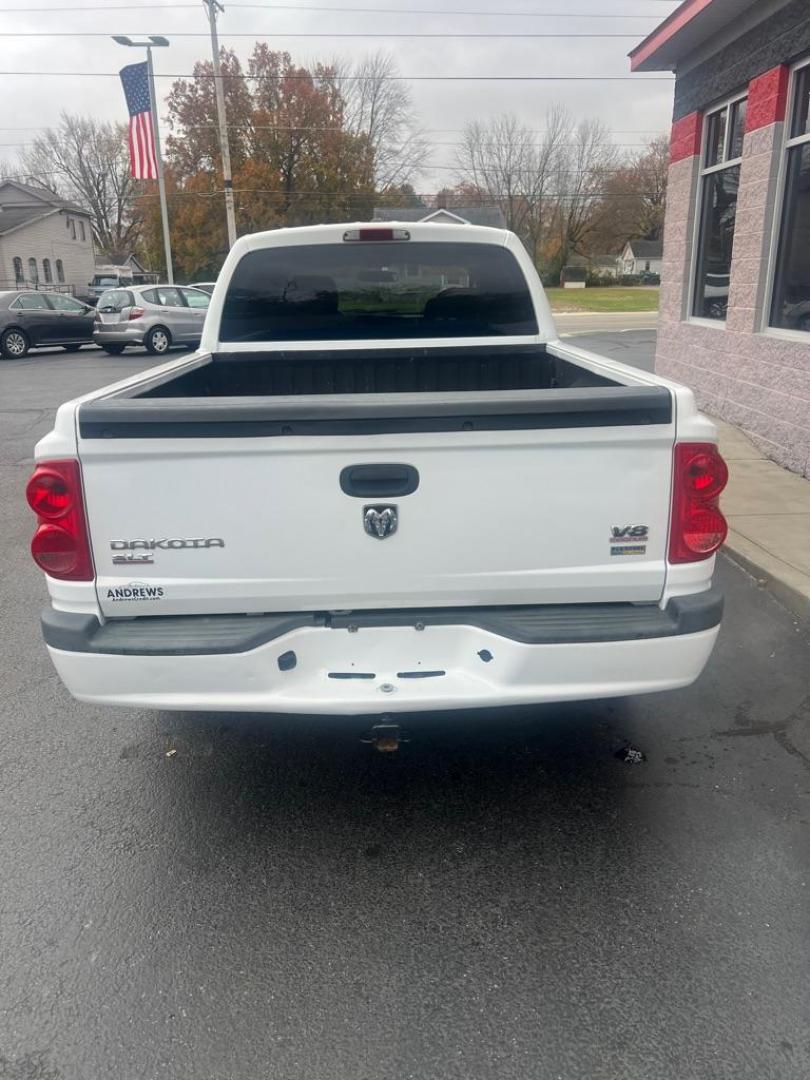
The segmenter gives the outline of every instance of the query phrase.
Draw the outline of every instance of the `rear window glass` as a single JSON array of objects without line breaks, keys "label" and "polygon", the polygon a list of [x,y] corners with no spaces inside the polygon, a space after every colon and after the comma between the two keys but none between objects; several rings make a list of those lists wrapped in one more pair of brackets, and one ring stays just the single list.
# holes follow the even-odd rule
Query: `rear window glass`
[{"label": "rear window glass", "polygon": [[503,248],[484,244],[393,241],[268,248],[248,253],[240,261],[229,284],[221,320],[220,341],[356,340],[425,337],[495,336],[537,334],[537,323],[525,278],[514,256]]},{"label": "rear window glass", "polygon": [[120,311],[125,307],[134,305],[134,300],[132,294],[126,290],[110,290],[103,293],[99,298],[97,305],[99,311],[106,309],[111,310]]}]

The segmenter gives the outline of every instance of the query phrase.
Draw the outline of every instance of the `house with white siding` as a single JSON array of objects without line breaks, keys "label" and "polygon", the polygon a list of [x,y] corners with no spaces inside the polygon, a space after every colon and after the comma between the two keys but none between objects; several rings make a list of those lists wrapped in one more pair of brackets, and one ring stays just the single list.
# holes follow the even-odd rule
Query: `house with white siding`
[{"label": "house with white siding", "polygon": [[85,297],[96,270],[90,214],[47,188],[22,183],[12,180],[0,180],[0,289],[12,289],[16,287],[58,288]]},{"label": "house with white siding", "polygon": [[631,240],[626,243],[618,261],[621,273],[629,275],[639,275],[643,273],[651,273],[660,274],[662,269],[663,251],[663,240]]}]

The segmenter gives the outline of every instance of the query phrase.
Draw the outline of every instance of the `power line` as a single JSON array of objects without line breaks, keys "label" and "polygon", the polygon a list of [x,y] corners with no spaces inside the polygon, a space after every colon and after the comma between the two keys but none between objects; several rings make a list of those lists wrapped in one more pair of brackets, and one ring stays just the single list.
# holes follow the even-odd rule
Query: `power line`
[{"label": "power line", "polygon": [[[322,32],[305,32],[291,33],[283,32],[263,33],[223,31],[222,38],[282,39],[457,39],[638,39],[638,33],[583,33],[577,32],[525,33],[461,32],[350,32],[346,33]],[[85,31],[23,32],[12,32],[0,31],[0,38],[110,38],[111,32]],[[208,33],[184,31],[180,32],[166,31],[163,36],[170,34],[174,38],[208,38]],[[134,33],[128,36],[138,36]]]},{"label": "power line", "polygon": [[[288,191],[284,189],[240,188],[233,188],[235,194],[266,194],[302,197],[345,197],[383,200],[390,197],[392,193],[361,191]],[[556,192],[548,194],[549,199],[568,198],[613,198],[654,197],[660,195],[659,191],[643,192],[606,192]],[[70,175],[65,169],[57,169],[46,172],[7,174],[0,177],[0,181],[13,180],[30,183],[43,178],[52,178]],[[208,198],[215,198],[222,195],[224,189],[215,188],[208,191],[179,191],[167,192],[167,198],[203,197]],[[475,205],[502,205],[505,200],[489,196],[488,200],[478,200]],[[159,198],[158,191],[129,195],[130,199]],[[431,199],[435,196],[435,192],[413,193],[416,198]]]},{"label": "power line", "polygon": [[[462,149],[466,147],[467,143],[429,140],[425,140],[430,147],[441,147],[453,149]],[[610,148],[621,149],[648,149],[648,143],[640,142],[633,143],[611,142],[607,144]],[[37,142],[0,142],[0,151],[7,149],[26,149],[35,146]],[[317,130],[332,131],[351,137],[364,134],[350,132],[339,129],[276,129],[284,132]],[[447,165],[425,165],[424,170],[449,168]],[[564,147],[578,147],[580,143],[568,141],[557,145]],[[498,144],[490,141],[482,144],[483,148],[488,149]],[[169,135],[168,137],[175,139],[180,136]]]},{"label": "power line", "polygon": [[[234,194],[258,194],[313,198],[349,198],[361,200],[384,200],[391,197],[391,193],[360,191],[290,191],[279,189],[234,188]],[[560,192],[550,193],[548,197],[549,201],[560,199],[599,199],[657,197],[661,192],[637,192]],[[196,197],[213,199],[222,196],[224,189],[217,188],[206,192],[188,191],[167,192],[167,199]],[[2,176],[2,180],[15,180],[29,183],[36,178],[67,175],[64,169],[44,173],[39,173],[35,176],[30,173]],[[474,205],[481,206],[502,206],[506,200],[490,197],[484,200],[478,199]],[[137,200],[159,198],[158,192],[131,194],[128,199]],[[431,199],[435,198],[435,192],[414,193],[414,198]]]},{"label": "power line", "polygon": [[[248,126],[233,124],[228,124],[229,129],[236,130],[320,131],[334,131],[339,132],[346,129],[334,126],[281,126],[277,125],[261,126]],[[660,134],[662,129],[656,128],[649,129],[612,129],[606,130],[607,134]],[[29,125],[22,127],[0,127],[0,132],[28,132],[41,130],[45,131],[54,130],[52,126],[45,126],[33,127]],[[421,128],[422,132],[459,133],[465,131],[465,128]],[[210,124],[202,124],[186,125],[187,129],[211,128],[217,125]],[[544,134],[546,129],[527,129],[532,134]]]},{"label": "power line", "polygon": [[[637,84],[652,81],[664,81],[673,84],[674,76],[602,75],[525,75],[509,76],[487,75],[394,75],[382,76],[334,75],[329,78],[336,82],[340,81],[457,82],[490,82],[494,81],[517,82],[544,82],[579,81],[584,82],[631,81]],[[67,77],[71,78],[94,77],[119,78],[119,72],[73,71],[0,71],[0,77]],[[222,79],[239,79],[248,81],[283,80],[314,80],[311,74],[258,75],[223,73]],[[155,73],[155,78],[190,79],[214,79],[213,73]]]},{"label": "power line", "polygon": [[646,19],[659,19],[658,15],[601,14],[587,13],[520,11],[501,12],[478,10],[463,10],[404,8],[354,7],[284,5],[273,4],[270,10],[266,5],[245,3],[229,3],[228,8],[268,10],[310,11],[333,12],[341,14],[345,12],[358,13],[436,15],[443,15],[473,17],[487,16],[531,18],[590,18],[626,20],[639,18]]},{"label": "power line", "polygon": [[[355,191],[289,191],[282,189],[233,188],[235,194],[261,194],[297,197],[332,198],[344,197],[362,200],[383,200],[391,196],[382,193]],[[659,196],[661,192],[635,192],[591,192],[551,193],[548,197],[549,202],[561,199],[597,199],[654,197]],[[184,191],[167,193],[167,198],[188,197],[216,198],[222,195],[222,188],[207,192]],[[476,206],[502,206],[506,200],[489,199],[476,201]],[[135,199],[157,198],[157,192],[130,196]],[[434,198],[436,193],[424,193],[414,195],[419,198]],[[398,207],[387,207],[394,210]]]},{"label": "power line", "polygon": [[[355,199],[389,199],[391,192],[377,191],[288,191],[283,188],[233,188],[234,193],[257,194],[302,195],[309,198],[332,198],[343,197]],[[549,199],[629,199],[645,195],[650,198],[661,193],[660,191],[575,191],[571,192],[551,192]],[[0,177],[0,184],[4,180],[16,180],[29,184],[34,180],[71,175],[65,168],[53,168],[48,172],[4,174]],[[209,191],[166,191],[167,199],[181,199],[190,198],[213,199],[222,194],[223,188],[214,188]],[[159,192],[131,193],[130,199],[159,199]],[[417,199],[433,199],[435,192],[423,191],[414,193]],[[481,205],[500,205],[505,201],[489,197],[490,201]],[[580,174],[568,171],[554,175],[561,176],[571,176]],[[608,175],[616,170],[602,170],[602,175]]]},{"label": "power line", "polygon": [[[424,164],[418,168],[413,169],[414,173],[421,173],[437,171],[450,171],[458,174],[467,170],[455,164],[441,163],[439,164]],[[481,164],[476,166],[474,171],[483,175],[501,175],[503,171],[496,165]],[[623,172],[631,163],[621,165],[612,167],[594,167],[593,171],[601,175],[613,174]],[[392,168],[403,167],[411,163],[407,160],[393,160],[386,163]],[[576,175],[575,171],[550,169],[554,175]],[[34,144],[0,144],[0,149],[31,146]],[[609,144],[608,148],[618,148],[621,144]],[[570,143],[566,146],[576,146]],[[526,172],[532,172],[528,168]],[[637,144],[641,148],[642,144]]]},{"label": "power line", "polygon": [[[277,11],[312,12],[332,12],[336,14],[353,13],[367,13],[393,15],[431,15],[475,17],[560,18],[578,18],[611,20],[658,19],[659,15],[633,14],[514,11],[459,10],[416,8],[344,7],[313,5],[283,5],[273,4],[272,9],[263,4],[229,3],[228,9],[244,9],[263,10],[271,14]],[[86,11],[121,12],[132,13],[132,3],[120,6],[100,5],[84,5],[67,8],[63,5],[33,8],[29,6],[0,8],[0,13],[25,13],[30,14],[56,12],[67,14]],[[138,10],[158,10],[162,11],[198,9],[199,4],[179,3],[167,4],[138,4]]]}]

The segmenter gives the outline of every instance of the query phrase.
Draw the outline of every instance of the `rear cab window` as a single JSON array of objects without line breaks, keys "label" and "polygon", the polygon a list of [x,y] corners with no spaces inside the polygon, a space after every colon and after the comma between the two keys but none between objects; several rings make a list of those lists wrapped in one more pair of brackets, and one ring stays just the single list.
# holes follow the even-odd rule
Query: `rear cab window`
[{"label": "rear cab window", "polygon": [[235,268],[226,294],[219,337],[221,341],[343,340],[537,335],[538,327],[530,292],[521,268],[511,252],[496,245],[458,242],[380,241],[267,248],[247,253]]}]

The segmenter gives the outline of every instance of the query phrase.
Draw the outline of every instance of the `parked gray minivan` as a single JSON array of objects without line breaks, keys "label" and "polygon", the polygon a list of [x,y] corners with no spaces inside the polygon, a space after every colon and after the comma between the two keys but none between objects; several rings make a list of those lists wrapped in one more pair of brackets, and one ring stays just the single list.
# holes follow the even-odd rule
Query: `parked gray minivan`
[{"label": "parked gray minivan", "polygon": [[185,286],[161,285],[144,285],[107,290],[98,298],[92,340],[110,354],[119,355],[128,346],[144,346],[152,355],[163,355],[176,345],[193,348],[199,345],[206,313],[211,297],[201,290]]}]

